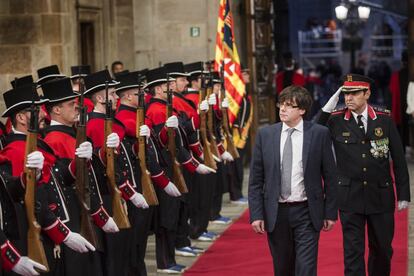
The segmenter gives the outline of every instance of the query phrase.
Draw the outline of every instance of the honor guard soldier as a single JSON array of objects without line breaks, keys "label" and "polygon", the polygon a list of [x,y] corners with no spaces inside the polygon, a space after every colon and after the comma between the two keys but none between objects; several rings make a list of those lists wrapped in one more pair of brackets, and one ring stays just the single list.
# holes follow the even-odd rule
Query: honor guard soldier
[{"label": "honor guard soldier", "polygon": [[[164,67],[169,76],[173,78],[170,83],[171,90],[173,91],[173,95],[172,99],[173,103],[173,107],[177,112],[180,125],[184,131],[183,136],[186,138],[182,140],[186,143],[184,145],[194,156],[200,160],[202,159],[202,152],[198,136],[198,131],[200,123],[197,106],[191,101],[186,99],[184,94],[187,89],[188,82],[187,78],[189,74],[185,73],[184,66],[182,62],[165,63]],[[179,218],[175,244],[175,254],[182,256],[196,256],[205,250],[192,246],[189,237],[189,226],[188,224],[190,208],[190,198],[193,191],[193,186],[198,185],[199,179],[197,175],[184,169],[183,174],[187,186],[189,190],[189,195],[185,194],[181,197],[180,206]],[[211,171],[206,171],[203,175],[208,173]]]},{"label": "honor guard soldier", "polygon": [[[397,129],[388,111],[372,107],[368,102],[371,92],[371,86],[372,80],[362,75],[349,74],[344,77],[343,86],[335,93],[324,107],[319,122],[328,126],[330,130],[335,150],[339,175],[337,180],[338,190],[338,204],[343,233],[345,271],[345,275],[365,275],[366,270],[364,261],[365,241],[365,230],[367,226],[369,251],[368,271],[369,275],[390,275],[391,265],[391,258],[393,253],[392,244],[394,233],[394,212],[395,208],[394,183],[398,202],[398,211],[407,208],[410,200],[410,187],[408,170],[402,145]],[[337,104],[341,90],[344,94],[346,107],[341,110],[331,113]]]},{"label": "honor guard soldier", "polygon": [[[217,237],[217,233],[209,232],[207,229],[209,222],[212,197],[212,183],[214,183],[216,179],[216,174],[200,175],[197,174],[193,176],[195,185],[190,186],[190,206],[189,235],[190,237],[199,241],[214,241]],[[189,75],[188,77],[189,87],[184,91],[182,93],[187,100],[193,102],[193,105],[199,108],[199,113],[204,112],[205,113],[208,111],[209,107],[207,99],[205,99],[205,93],[204,93],[204,98],[201,98],[201,89],[205,90],[205,86],[202,87],[202,81],[205,81],[209,72],[204,70],[204,64],[200,61],[184,65],[185,72]],[[200,129],[197,129],[197,137],[201,137],[200,133]],[[201,126],[201,115],[199,114],[200,122],[200,128]],[[202,159],[204,159],[204,154],[201,155]],[[204,118],[206,125],[206,114]],[[215,99],[215,95],[210,96]],[[203,150],[206,145],[202,145]]]},{"label": "honor guard soldier", "polygon": [[[213,223],[218,224],[228,224],[232,221],[230,218],[221,216],[222,203],[224,190],[224,184],[227,183],[226,179],[227,165],[223,164],[225,162],[233,162],[234,160],[233,156],[224,148],[224,138],[222,132],[222,113],[221,115],[219,96],[221,89],[222,85],[220,77],[218,72],[212,72],[211,81],[213,82],[209,85],[213,85],[213,92],[209,98],[209,102],[210,108],[214,110],[213,123],[218,151],[219,157],[223,162],[217,162],[217,179],[213,188],[212,203],[210,213],[210,219]],[[222,107],[228,108],[229,106],[228,99],[226,98],[221,103]]]},{"label": "honor guard soldier", "polygon": [[[129,221],[133,223],[128,229],[123,229],[112,238],[106,257],[109,259],[104,263],[108,266],[107,270],[110,275],[127,275],[131,265],[130,261],[137,254],[136,249],[131,242],[137,229],[136,222],[137,211],[136,208],[143,208],[145,209],[149,207],[142,194],[138,193],[134,187],[135,183],[132,178],[132,169],[131,165],[133,162],[124,142],[125,132],[125,128],[122,122],[114,118],[118,97],[115,90],[115,86],[119,83],[111,79],[108,69],[91,74],[85,77],[85,96],[91,99],[94,105],[94,110],[88,114],[87,131],[87,135],[92,142],[94,148],[98,153],[104,165],[108,162],[104,145],[108,148],[113,149],[115,154],[113,158],[115,164],[116,185],[122,194],[122,198],[127,202],[123,204],[127,207]],[[105,126],[106,120],[113,121],[112,133],[105,134]]]},{"label": "honor guard soldier", "polygon": [[[49,273],[60,273],[74,266],[66,261],[66,257],[63,253],[67,250],[73,250],[79,252],[86,252],[90,250],[95,250],[93,246],[81,236],[77,233],[71,231],[65,224],[71,220],[67,203],[62,192],[66,187],[61,185],[68,179],[72,179],[68,165],[59,161],[54,154],[53,150],[42,140],[38,138],[37,145],[39,151],[35,151],[27,157],[34,158],[33,163],[39,164],[35,167],[42,171],[37,180],[36,197],[40,204],[41,210],[38,219],[43,231],[48,235],[44,237],[43,242],[49,265]],[[6,107],[3,117],[10,117],[13,125],[13,131],[6,138],[6,145],[2,152],[11,162],[12,170],[11,175],[15,176],[19,176],[23,173],[24,167],[26,140],[26,135],[29,129],[29,124],[31,116],[31,107],[33,104],[37,106],[44,104],[47,100],[40,100],[32,84],[7,91],[3,95],[5,101]],[[21,202],[15,205],[19,220],[19,227],[24,234],[27,230],[27,223],[25,219],[26,215]],[[46,114],[40,108],[39,113],[38,125],[42,124]],[[69,248],[60,253],[61,249],[59,245],[63,242]],[[24,245],[18,249],[24,254],[26,249]],[[45,165],[39,166],[44,162]]]},{"label": "honor guard soldier", "polygon": [[253,119],[253,106],[251,103],[251,96],[248,89],[250,81],[250,73],[248,68],[242,68],[242,77],[246,87],[245,94],[240,105],[240,108],[232,127],[233,140],[240,156],[230,166],[231,173],[229,180],[229,189],[230,199],[232,203],[242,205],[247,204],[247,198],[243,197],[242,190],[244,170],[243,169],[244,157],[246,153],[246,146],[249,136],[249,132]]},{"label": "honor guard soldier", "polygon": [[[176,165],[177,160],[185,169],[193,173],[196,172],[207,171],[206,167],[198,162],[184,146],[183,137],[185,132],[180,128],[177,116],[177,111],[173,108],[172,115],[167,119],[167,104],[171,106],[174,103],[167,103],[167,74],[165,68],[161,67],[148,71],[146,75],[147,83],[144,88],[148,89],[152,96],[146,110],[146,117],[145,124],[155,132],[161,147],[161,159],[166,160],[164,164],[169,177],[172,178],[173,174],[173,166],[177,166]],[[179,214],[180,200],[166,195],[158,190],[157,196],[160,202],[158,209],[156,236],[156,247],[157,271],[163,273],[181,273],[185,267],[181,265],[176,264],[174,251],[175,245],[175,238]],[[175,145],[177,150],[176,161],[172,161],[167,150],[168,141],[167,128],[174,129]]]},{"label": "honor guard soldier", "polygon": [[[120,121],[125,125],[125,136],[123,140],[127,154],[130,158],[131,171],[129,172],[132,185],[136,191],[143,194],[144,189],[144,185],[154,185],[151,183],[145,183],[141,182],[142,170],[138,162],[138,158],[139,146],[137,136],[137,110],[139,103],[139,96],[143,98],[141,104],[145,106],[144,99],[144,93],[141,83],[145,77],[141,72],[129,72],[127,73],[120,73],[116,74],[116,79],[119,83],[116,87],[116,92],[120,99],[120,103],[115,118]],[[129,215],[132,224],[135,226],[133,240],[128,241],[137,248],[137,254],[136,259],[131,260],[132,265],[130,273],[134,275],[147,275],[145,263],[145,255],[147,244],[148,234],[150,233],[154,215],[154,206],[147,209],[136,209],[135,216]],[[152,141],[150,129],[144,124],[139,127],[139,135],[146,138],[145,152],[146,160],[144,160],[150,173],[152,181],[162,189],[170,196],[176,197],[181,195],[175,185],[171,183],[160,166],[157,161],[159,158],[156,151],[154,142]],[[145,198],[150,205],[149,199],[151,198]],[[137,93],[143,93],[141,96]]]}]

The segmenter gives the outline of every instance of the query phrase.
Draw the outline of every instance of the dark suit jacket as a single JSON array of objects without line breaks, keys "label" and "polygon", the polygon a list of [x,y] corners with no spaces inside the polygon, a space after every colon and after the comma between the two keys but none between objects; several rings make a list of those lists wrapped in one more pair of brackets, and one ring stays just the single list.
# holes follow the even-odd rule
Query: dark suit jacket
[{"label": "dark suit jacket", "polygon": [[[336,177],[336,167],[332,149],[332,143],[329,131],[326,127],[314,124],[304,120],[303,147],[302,158],[303,162],[305,191],[308,199],[308,206],[312,223],[315,229],[319,232],[322,228],[324,219],[337,220],[336,187],[335,183]],[[281,189],[280,152],[280,141],[282,126],[281,122],[260,129],[256,137],[254,150],[251,162],[249,182],[249,194],[248,194],[250,214],[250,221],[260,220],[264,220],[266,231],[272,232],[277,222],[278,202]]]}]

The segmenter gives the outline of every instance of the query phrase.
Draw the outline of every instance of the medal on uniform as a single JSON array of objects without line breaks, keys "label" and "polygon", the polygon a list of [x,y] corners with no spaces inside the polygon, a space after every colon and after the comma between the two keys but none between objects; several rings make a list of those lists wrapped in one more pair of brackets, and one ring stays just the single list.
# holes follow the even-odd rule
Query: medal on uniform
[{"label": "medal on uniform", "polygon": [[371,147],[370,151],[371,153],[374,158],[387,158],[388,156],[389,149],[388,144],[389,146],[389,139],[387,138],[383,138],[385,139],[372,140],[370,141]]},{"label": "medal on uniform", "polygon": [[381,127],[376,127],[378,128],[375,128],[374,132],[377,137],[382,137],[383,135],[383,131]]}]

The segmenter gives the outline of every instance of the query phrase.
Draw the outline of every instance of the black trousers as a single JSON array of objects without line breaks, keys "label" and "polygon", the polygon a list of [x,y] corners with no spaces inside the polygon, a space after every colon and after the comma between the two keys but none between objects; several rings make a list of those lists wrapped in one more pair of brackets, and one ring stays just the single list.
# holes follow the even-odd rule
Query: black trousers
[{"label": "black trousers", "polygon": [[155,234],[156,240],[156,261],[158,269],[164,269],[174,265],[176,265],[175,256],[175,230],[170,230],[164,227],[159,226]]},{"label": "black trousers", "polygon": [[212,173],[213,174],[201,175],[196,175],[196,179],[195,184],[191,186],[190,197],[190,231],[189,233],[191,238],[196,239],[202,234],[207,231],[210,215],[210,211],[212,200],[213,183],[215,183],[216,179],[216,175]]},{"label": "black trousers", "polygon": [[364,259],[365,245],[365,229],[367,225],[368,233],[369,254],[368,263],[368,271],[370,276],[383,276],[390,275],[391,265],[391,259],[393,254],[392,243],[394,232],[394,212],[365,215],[366,214],[358,214],[350,212],[340,211],[340,217],[342,226],[343,236],[344,257],[345,271],[346,276],[365,276],[365,263]]},{"label": "black trousers", "polygon": [[223,161],[217,163],[216,181],[213,183],[211,183],[212,187],[212,198],[210,212],[210,220],[214,220],[220,217],[220,212],[222,208],[222,202],[224,190],[224,184],[226,180],[226,175],[227,165],[223,165]]},{"label": "black trousers", "polygon": [[179,208],[178,213],[179,211],[177,230],[175,240],[175,248],[180,248],[184,247],[191,246],[191,242],[189,238],[189,223],[188,223],[190,215],[190,210],[191,208],[190,203],[191,203],[190,199],[192,191],[192,187],[196,185],[195,180],[195,175],[197,174],[192,174],[185,170],[183,170],[183,176],[185,180],[189,193],[183,194],[180,198]]},{"label": "black trousers", "polygon": [[244,157],[246,153],[246,149],[244,148],[242,149],[237,149],[239,153],[240,157],[235,159],[234,162],[230,162],[228,165],[229,170],[228,171],[228,177],[229,189],[230,199],[231,201],[235,201],[243,197],[242,190],[244,174],[243,169]]},{"label": "black trousers", "polygon": [[279,205],[276,224],[274,230],[268,233],[268,242],[273,259],[274,271],[275,276],[317,276],[317,259],[318,251],[319,231],[316,231],[311,221],[308,207],[306,202],[302,204],[293,206]]}]

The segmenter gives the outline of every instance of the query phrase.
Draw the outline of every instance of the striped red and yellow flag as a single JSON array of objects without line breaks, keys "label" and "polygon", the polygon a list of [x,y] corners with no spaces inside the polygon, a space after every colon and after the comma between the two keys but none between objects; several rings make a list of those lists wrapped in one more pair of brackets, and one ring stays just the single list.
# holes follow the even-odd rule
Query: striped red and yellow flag
[{"label": "striped red and yellow flag", "polygon": [[222,64],[224,64],[224,79],[226,95],[229,100],[229,122],[231,126],[238,115],[237,114],[245,92],[245,85],[242,78],[240,61],[234,37],[232,14],[230,8],[230,0],[220,0],[219,13],[216,40],[216,50],[214,68],[216,71],[220,71]]}]

